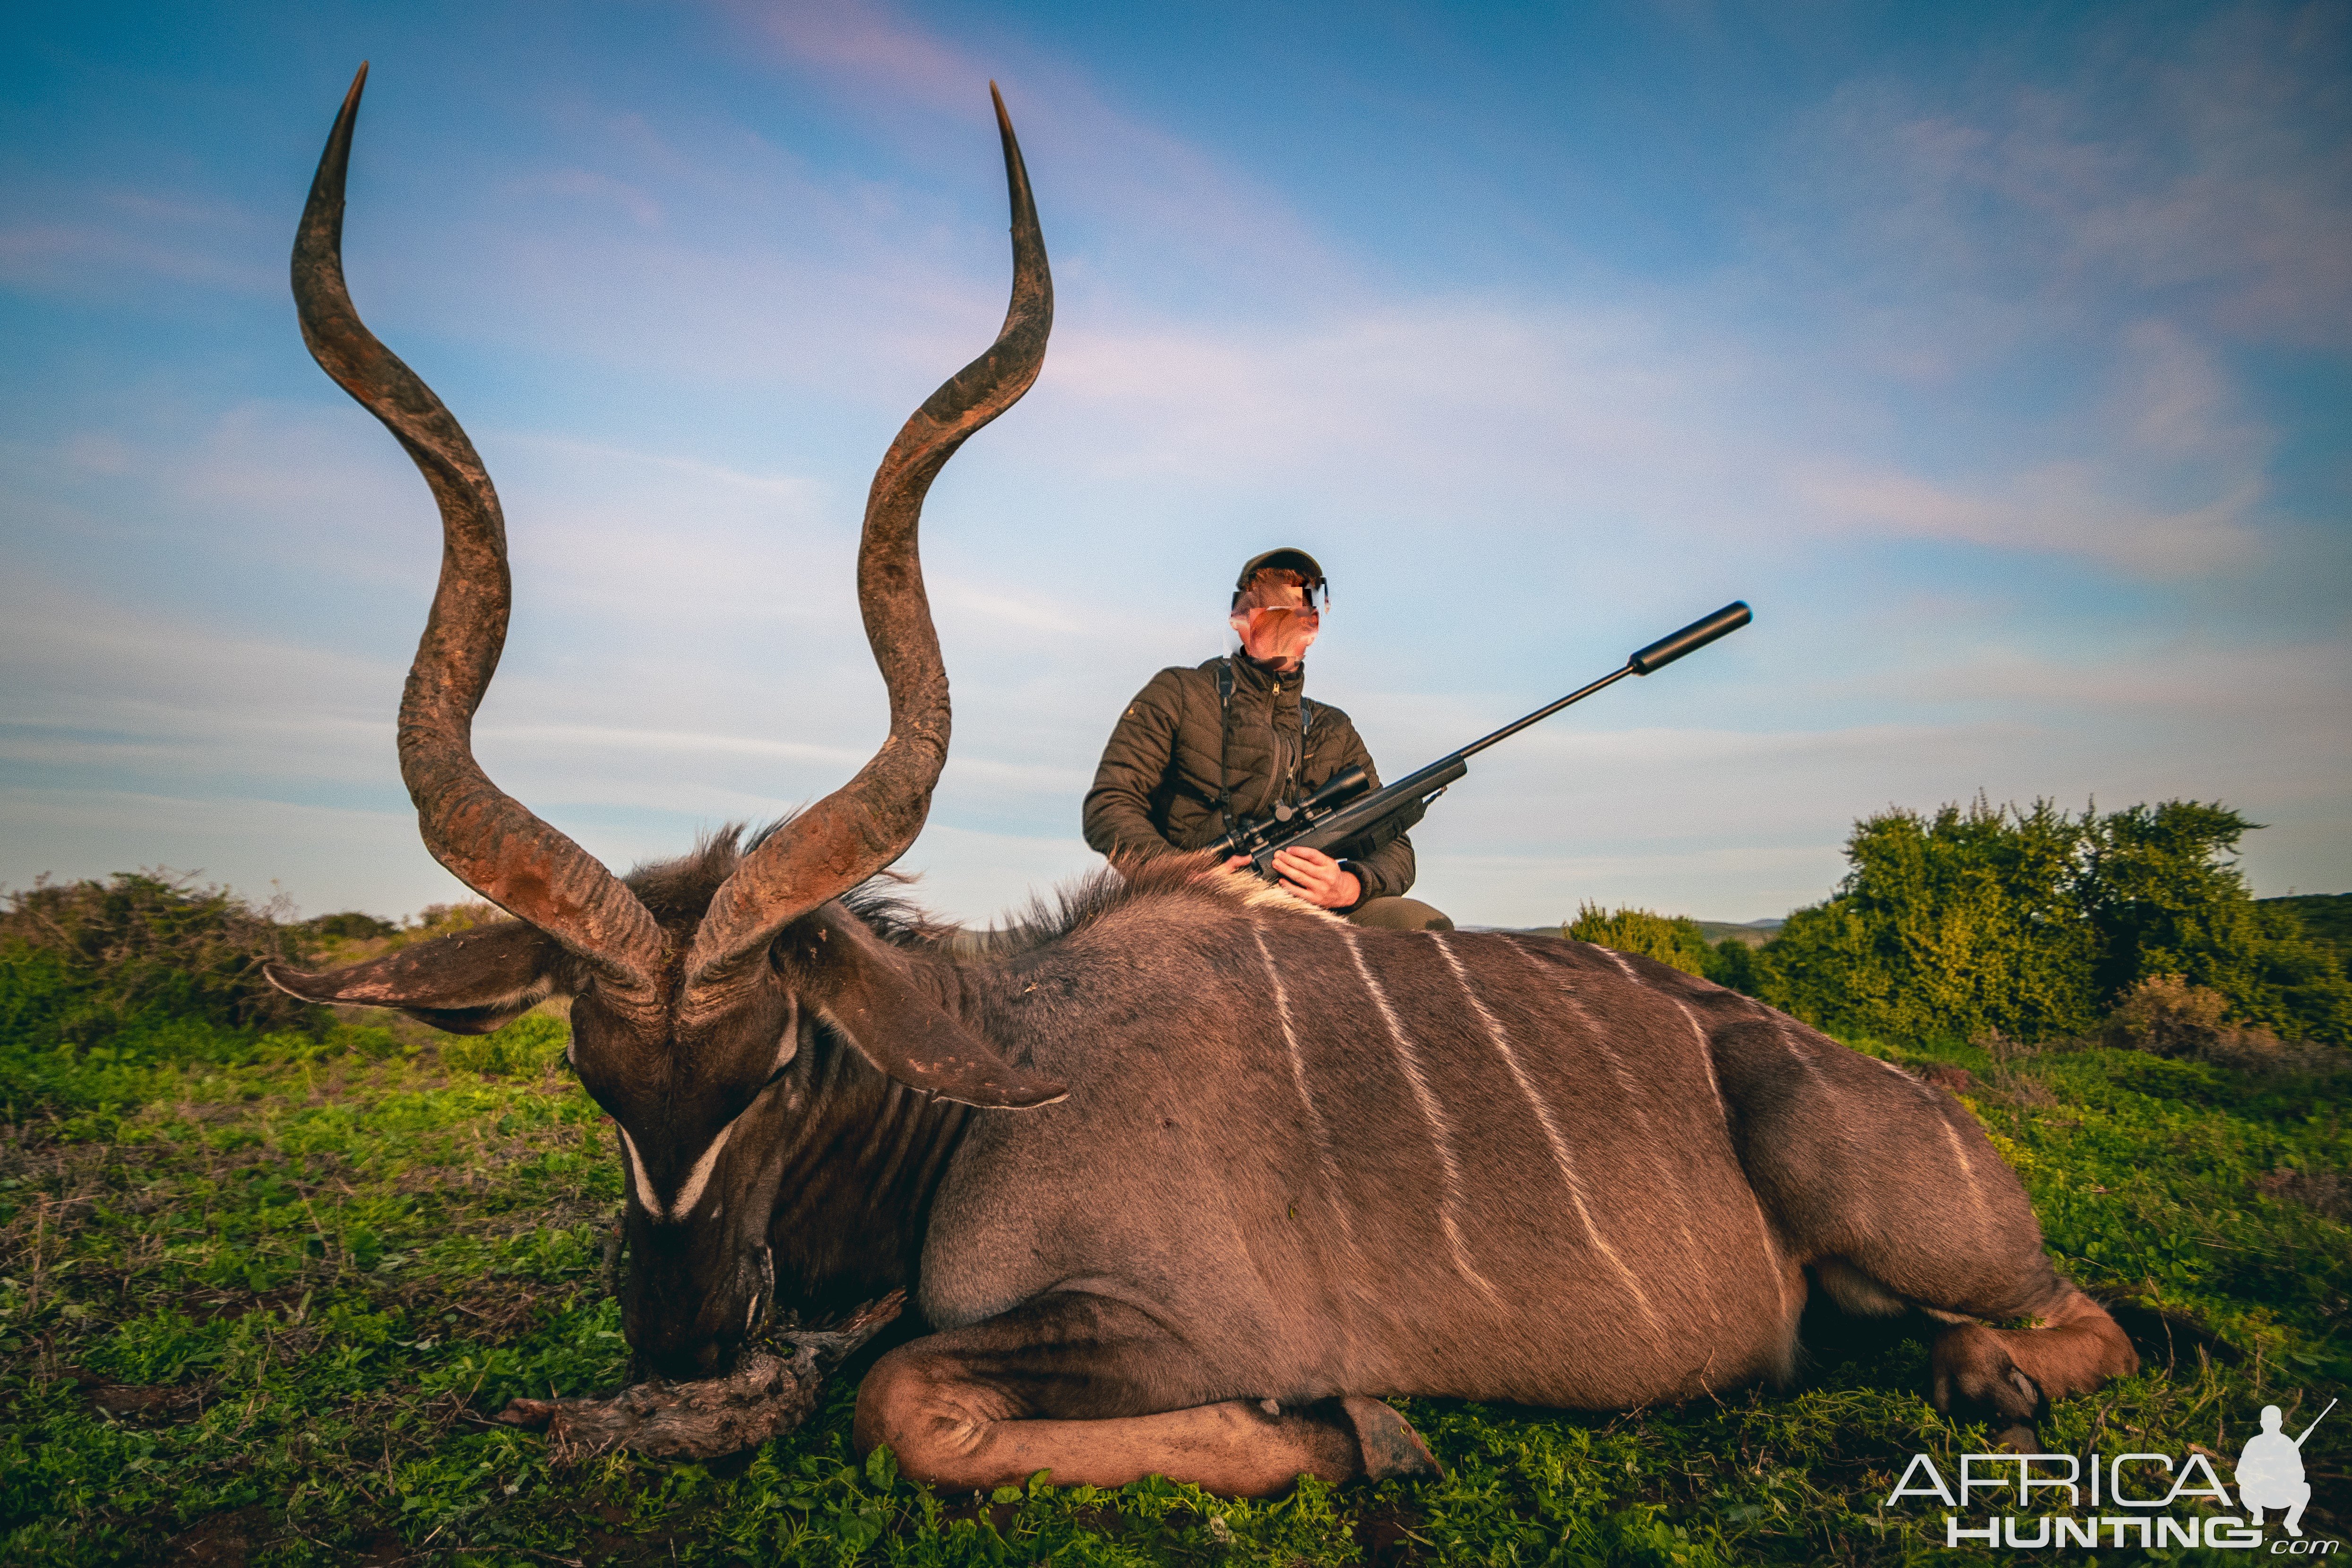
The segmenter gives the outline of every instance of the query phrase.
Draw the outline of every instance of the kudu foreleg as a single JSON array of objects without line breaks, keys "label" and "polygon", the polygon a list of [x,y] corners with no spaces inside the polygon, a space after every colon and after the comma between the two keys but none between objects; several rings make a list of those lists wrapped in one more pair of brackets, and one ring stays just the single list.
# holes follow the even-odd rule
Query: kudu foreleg
[{"label": "kudu foreleg", "polygon": [[1063,1294],[982,1322],[902,1345],[879,1360],[860,1386],[854,1440],[861,1454],[887,1442],[905,1474],[944,1491],[985,1490],[1048,1471],[1055,1484],[1116,1488],[1157,1473],[1227,1496],[1267,1496],[1286,1491],[1305,1473],[1337,1485],[1354,1479],[1436,1475],[1439,1468],[1409,1424],[1379,1400],[1350,1397],[1286,1408],[1268,1399],[1210,1399],[1194,1375],[1195,1358],[1138,1310],[1098,1299]]}]

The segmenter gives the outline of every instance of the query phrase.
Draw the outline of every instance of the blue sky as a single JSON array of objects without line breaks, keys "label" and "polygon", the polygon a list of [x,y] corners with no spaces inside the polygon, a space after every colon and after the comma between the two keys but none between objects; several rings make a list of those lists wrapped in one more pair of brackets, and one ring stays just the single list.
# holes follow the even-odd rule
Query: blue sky
[{"label": "blue sky", "polygon": [[2352,6],[530,5],[463,5],[58,6],[14,17],[0,61],[0,883],[163,864],[321,910],[407,911],[457,892],[418,846],[392,753],[392,719],[438,556],[430,498],[391,439],[310,363],[293,323],[284,259],[320,144],[356,63],[373,62],[354,161],[345,259],[361,310],[466,423],[506,500],[519,609],[477,741],[492,776],[614,864],[677,852],[711,825],[766,817],[836,786],[879,742],[886,713],[857,630],[848,567],[870,471],[905,413],[993,334],[1009,271],[986,83],[1002,82],[1031,167],[1058,289],[1055,342],[1036,391],[954,458],[927,511],[924,552],[958,705],[954,751],[926,834],[905,860],[942,910],[979,920],[1087,865],[1077,805],[1110,721],[1154,668],[1221,651],[1224,595],[1239,559],[1277,543],[1313,549],[1337,590],[1308,676],[1397,774],[1618,664],[1632,648],[1735,596],[1756,605],[1752,629],[1488,752],[1419,831],[1423,895],[1472,922],[1557,921],[1586,899],[1748,920],[1822,897],[1856,816],[1948,801],[2222,799],[2269,826],[2246,845],[2258,891],[2352,888],[2347,589],[2352,451]]}]

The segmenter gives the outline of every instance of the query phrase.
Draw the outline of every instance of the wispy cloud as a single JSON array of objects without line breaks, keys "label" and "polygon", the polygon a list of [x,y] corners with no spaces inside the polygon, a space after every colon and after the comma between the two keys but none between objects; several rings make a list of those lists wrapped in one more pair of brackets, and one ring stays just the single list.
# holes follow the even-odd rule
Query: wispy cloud
[{"label": "wispy cloud", "polygon": [[2151,17],[2114,13],[2084,21],[2078,68],[2057,78],[2034,68],[2023,41],[1990,41],[1975,68],[1937,82],[1874,76],[1847,83],[1820,116],[1805,146],[1815,196],[1865,259],[1884,262],[1873,291],[1969,324],[1975,354],[2014,344],[2035,326],[2095,326],[2121,308],[2144,314],[2152,304],[2196,329],[2277,342],[2342,346],[2352,340],[2352,168],[2341,153],[2351,113],[2341,70],[2352,22],[2339,6],[2236,6],[2215,10],[2153,48]]},{"label": "wispy cloud", "polygon": [[1252,293],[1265,303],[1295,304],[1350,279],[1353,269],[1339,252],[1301,219],[1293,203],[1182,137],[1107,102],[1095,80],[1073,62],[999,35],[985,57],[888,5],[728,6],[746,32],[768,44],[779,63],[813,80],[846,109],[904,138],[911,114],[930,136],[940,118],[982,124],[982,85],[994,77],[1005,86],[1012,115],[1026,146],[1052,149],[1049,163],[1032,153],[1033,170],[1050,168],[1053,179],[1039,200],[1085,214],[1093,266],[1081,262],[1088,276],[1113,253],[1132,284],[1139,266],[1164,283],[1181,271],[1247,274],[1258,281]]},{"label": "wispy cloud", "polygon": [[255,250],[258,226],[248,214],[228,203],[191,197],[184,193],[109,185],[79,189],[51,177],[19,184],[8,192],[16,217],[0,224],[0,287],[79,297],[131,297],[158,279],[253,296],[284,286],[282,268],[267,266]]},{"label": "wispy cloud", "polygon": [[1970,494],[1898,470],[1867,470],[1826,465],[1800,468],[1791,478],[1799,500],[1833,525],[1868,533],[1960,542],[2005,551],[2075,554],[2152,576],[2181,576],[2211,571],[2246,559],[2258,542],[2246,518],[2262,492],[2252,481],[2236,492],[2189,511],[2163,512],[2130,506],[2108,491],[2095,466],[2063,462],[2017,474],[2006,480],[2000,494]]}]

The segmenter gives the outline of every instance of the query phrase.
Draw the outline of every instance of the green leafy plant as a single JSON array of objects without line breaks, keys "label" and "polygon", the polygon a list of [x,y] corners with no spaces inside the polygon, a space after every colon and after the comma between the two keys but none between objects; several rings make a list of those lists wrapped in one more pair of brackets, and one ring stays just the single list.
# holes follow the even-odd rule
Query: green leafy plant
[{"label": "green leafy plant", "polygon": [[2237,1022],[2265,1026],[2283,1037],[2341,1042],[2352,1037],[2352,985],[2333,949],[2306,936],[2292,909],[2255,903],[2230,854],[2252,824],[2222,806],[2184,801],[2073,816],[2047,802],[1996,809],[1982,801],[1927,815],[1897,809],[1859,822],[1846,846],[1851,870],[1831,900],[1794,913],[1754,959],[1754,994],[1822,1026],[1894,1037],[1973,1037],[1994,1033],[2028,1042],[2079,1034],[2092,1027],[2146,978],[2168,973],[2221,996]]},{"label": "green leafy plant", "polygon": [[1621,952],[1646,956],[1737,990],[1753,992],[1758,972],[1754,945],[1735,936],[1710,944],[1698,922],[1687,916],[1664,916],[1644,910],[1623,906],[1612,911],[1588,900],[1580,904],[1577,917],[1560,929],[1567,940],[1588,942]]},{"label": "green leafy plant", "polygon": [[538,1077],[551,1070],[562,1061],[569,1042],[569,1028],[562,1018],[539,1012],[520,1017],[495,1031],[476,1037],[443,1036],[437,1049],[444,1067],[493,1077]]},{"label": "green leafy plant", "polygon": [[32,889],[9,892],[0,921],[0,963],[7,971],[6,990],[0,997],[0,1027],[7,1037],[89,1046],[160,1021],[199,1022],[235,1028],[284,1026],[311,1018],[307,1005],[270,986],[260,972],[267,962],[297,963],[307,952],[304,932],[222,888],[195,886],[193,878],[152,870],[63,884],[39,879]]},{"label": "green leafy plant", "polygon": [[1563,927],[1561,934],[1570,940],[1588,942],[1625,952],[1649,957],[1695,974],[1703,974],[1715,952],[1694,920],[1685,916],[1670,917],[1634,908],[1621,908],[1613,911],[1589,901],[1580,904],[1576,917]]}]

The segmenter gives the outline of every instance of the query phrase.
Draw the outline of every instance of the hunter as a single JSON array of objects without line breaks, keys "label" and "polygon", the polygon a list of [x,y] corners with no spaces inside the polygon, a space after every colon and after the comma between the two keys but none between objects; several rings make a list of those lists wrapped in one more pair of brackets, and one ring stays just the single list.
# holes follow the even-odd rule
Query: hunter
[{"label": "hunter", "polygon": [[[1130,702],[1109,738],[1084,805],[1083,832],[1089,846],[1108,857],[1137,857],[1209,847],[1238,824],[1286,811],[1345,767],[1361,763],[1378,788],[1377,769],[1346,712],[1303,696],[1303,656],[1319,630],[1318,594],[1328,605],[1328,585],[1318,563],[1303,550],[1279,548],[1249,560],[1236,580],[1228,622],[1242,640],[1237,651],[1197,666],[1163,668]],[[1402,836],[1357,857],[1339,858],[1310,848],[1285,849],[1273,863],[1286,892],[1363,926],[1409,930],[1452,931],[1452,921],[1430,905],[1404,897],[1415,877],[1415,856],[1409,838]]]}]

